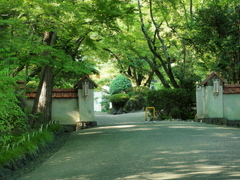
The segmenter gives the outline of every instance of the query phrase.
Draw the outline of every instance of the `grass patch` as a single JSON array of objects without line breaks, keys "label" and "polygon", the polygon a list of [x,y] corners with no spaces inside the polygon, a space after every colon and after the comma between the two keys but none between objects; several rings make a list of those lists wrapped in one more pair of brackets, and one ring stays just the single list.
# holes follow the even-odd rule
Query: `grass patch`
[{"label": "grass patch", "polygon": [[0,168],[3,168],[13,170],[18,166],[18,163],[23,161],[27,159],[28,158],[34,158],[38,153],[41,149],[47,148],[47,145],[54,141],[54,133],[61,132],[62,128],[61,125],[57,124],[51,124],[46,126],[45,126],[40,130],[36,130],[30,133],[29,132],[25,133],[20,136],[14,139],[16,139],[17,140],[12,142],[12,143],[2,147],[0,153]]}]

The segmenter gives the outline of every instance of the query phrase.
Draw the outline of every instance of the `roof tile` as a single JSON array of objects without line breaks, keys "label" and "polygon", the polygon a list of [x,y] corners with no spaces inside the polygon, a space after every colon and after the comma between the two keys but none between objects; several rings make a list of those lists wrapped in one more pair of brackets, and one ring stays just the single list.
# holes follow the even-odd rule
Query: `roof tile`
[{"label": "roof tile", "polygon": [[222,84],[226,84],[226,81],[222,78],[214,71],[212,72],[208,75],[208,77],[199,85],[204,85],[215,75],[224,83]]}]

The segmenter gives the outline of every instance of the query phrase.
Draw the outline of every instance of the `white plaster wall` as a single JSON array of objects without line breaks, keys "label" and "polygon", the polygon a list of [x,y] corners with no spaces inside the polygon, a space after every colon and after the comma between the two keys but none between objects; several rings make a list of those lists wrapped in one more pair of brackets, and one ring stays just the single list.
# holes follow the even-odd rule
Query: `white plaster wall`
[{"label": "white plaster wall", "polygon": [[76,124],[76,122],[79,122],[79,115],[78,106],[78,102],[77,98],[61,98],[63,99],[57,98],[53,98],[52,113],[52,120],[56,120],[60,122],[62,124]]},{"label": "white plaster wall", "polygon": [[[67,125],[74,125],[79,121],[78,100],[77,98],[53,98],[52,105],[52,120],[56,120],[59,121],[60,124]],[[34,99],[27,99],[26,102],[27,108],[28,106],[30,113],[33,106]]]},{"label": "white plaster wall", "polygon": [[196,89],[196,96],[197,112],[197,118],[203,118],[204,116],[203,105],[203,101],[204,97],[203,99],[204,92],[203,94],[204,87],[202,86],[197,86]]},{"label": "white plaster wall", "polygon": [[219,92],[218,96],[214,96],[213,86],[205,86],[205,90],[204,95],[205,93],[204,100],[205,107],[204,109],[205,113],[205,117],[208,118],[223,118],[223,97],[222,86],[219,86]]},{"label": "white plaster wall", "polygon": [[82,91],[82,89],[78,89],[79,107],[80,117],[80,121],[94,121],[94,99],[93,101],[94,95],[94,91],[93,89],[89,89],[87,98],[84,97]]},{"label": "white plaster wall", "polygon": [[225,94],[223,95],[224,103],[224,117],[228,118],[230,120],[240,120],[240,94]]},{"label": "white plaster wall", "polygon": [[101,104],[102,100],[102,94],[103,96],[102,92],[94,92],[94,111],[99,112],[101,112],[102,108]]}]

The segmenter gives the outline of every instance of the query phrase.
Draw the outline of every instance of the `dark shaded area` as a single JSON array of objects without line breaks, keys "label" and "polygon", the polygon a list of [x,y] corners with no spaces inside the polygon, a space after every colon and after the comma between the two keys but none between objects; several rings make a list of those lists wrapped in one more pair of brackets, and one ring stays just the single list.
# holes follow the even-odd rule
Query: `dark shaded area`
[{"label": "dark shaded area", "polygon": [[15,166],[13,166],[11,170],[9,169],[4,168],[0,169],[0,180],[15,180],[24,175],[25,174],[29,173],[35,169],[39,167],[56,152],[64,145],[70,134],[70,132],[64,132],[55,136],[55,140],[50,144],[49,144],[44,148],[40,149],[39,153],[37,155],[33,156],[28,156],[24,161],[20,161],[15,164]]}]

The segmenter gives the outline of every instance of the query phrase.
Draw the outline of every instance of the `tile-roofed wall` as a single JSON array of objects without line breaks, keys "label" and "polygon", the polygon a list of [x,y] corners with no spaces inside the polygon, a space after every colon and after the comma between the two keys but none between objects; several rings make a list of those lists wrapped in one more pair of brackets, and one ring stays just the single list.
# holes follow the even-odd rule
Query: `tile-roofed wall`
[{"label": "tile-roofed wall", "polygon": [[98,87],[98,86],[94,81],[89,78],[89,76],[85,76],[81,78],[74,86],[74,88],[80,88],[81,89],[82,88],[82,84],[81,83],[86,80],[90,82],[89,84],[89,88],[92,89]]},{"label": "tile-roofed wall", "polygon": [[207,84],[211,78],[215,76],[220,79],[223,84],[227,83],[226,82],[223,78],[220,77],[217,73],[213,71],[214,72],[211,72],[208,76],[200,85],[207,85]]},{"label": "tile-roofed wall", "polygon": [[[52,97],[55,98],[77,98],[78,96],[78,90],[76,89],[53,89],[52,92]],[[37,90],[34,90],[30,92],[26,92],[27,99],[28,98],[35,98],[36,96]]]},{"label": "tile-roofed wall", "polygon": [[240,94],[240,84],[226,84],[228,85],[224,85],[223,88],[223,94]]}]

